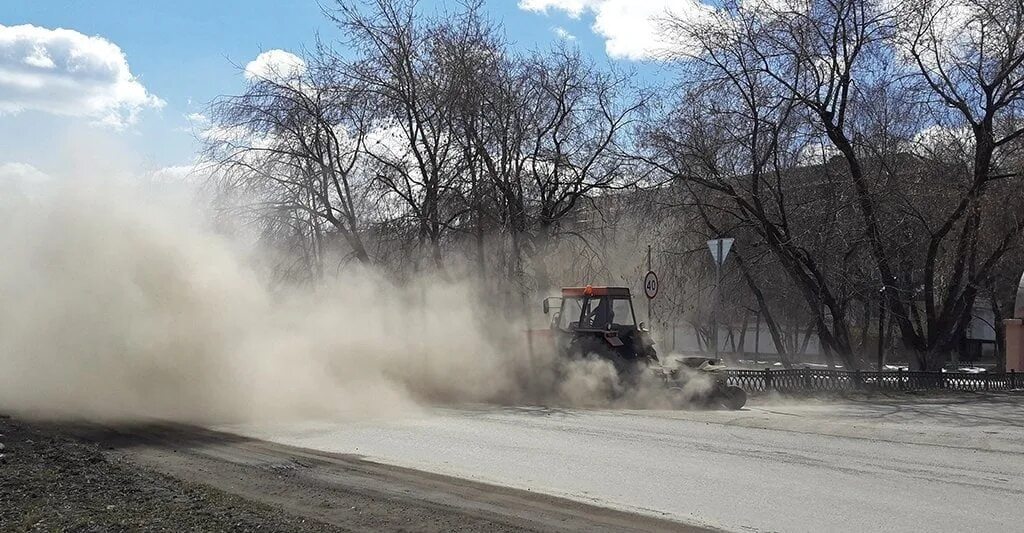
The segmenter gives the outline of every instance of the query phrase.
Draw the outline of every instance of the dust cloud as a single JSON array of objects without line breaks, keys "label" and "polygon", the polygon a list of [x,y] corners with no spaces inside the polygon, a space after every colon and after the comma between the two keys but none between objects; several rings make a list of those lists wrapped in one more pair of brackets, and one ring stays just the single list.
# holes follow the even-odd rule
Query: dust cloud
[{"label": "dust cloud", "polygon": [[213,231],[206,215],[181,198],[171,202],[122,183],[75,183],[1,205],[4,218],[0,239],[0,408],[44,416],[128,419],[154,417],[193,421],[278,417],[387,414],[416,408],[418,398],[484,402],[512,388],[510,365],[518,363],[482,332],[471,296],[465,287],[426,280],[401,289],[366,270],[350,269],[315,288],[271,289],[255,267],[245,246]]},{"label": "dust cloud", "polygon": [[517,318],[496,313],[466,283],[424,278],[399,286],[366,268],[349,267],[314,287],[272,287],[257,265],[251,243],[215,230],[208,215],[189,194],[171,194],[117,181],[78,180],[0,204],[0,251],[0,409],[42,417],[117,420],[166,419],[197,423],[253,420],[388,416],[415,413],[422,405],[442,403],[556,403],[585,406],[607,405],[610,397],[625,406],[668,406],[662,388],[643,386],[624,391],[610,363],[596,360],[561,362],[540,348],[526,348],[524,328]]}]

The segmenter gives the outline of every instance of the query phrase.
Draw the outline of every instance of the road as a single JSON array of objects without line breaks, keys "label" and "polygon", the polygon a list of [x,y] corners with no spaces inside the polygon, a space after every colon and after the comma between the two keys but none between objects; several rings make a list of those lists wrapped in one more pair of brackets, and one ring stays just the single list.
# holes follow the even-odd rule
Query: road
[{"label": "road", "polygon": [[1002,531],[1019,530],[1024,519],[1024,400],[1020,396],[992,396],[949,399],[896,399],[841,403],[769,403],[740,411],[676,412],[648,411],[615,412],[540,408],[495,408],[437,409],[408,418],[385,421],[224,426],[219,430],[287,445],[359,456],[372,461],[541,493],[706,527],[737,531]]},{"label": "road", "polygon": [[[48,497],[58,501],[54,509],[40,509],[35,497],[43,482],[22,483],[17,473],[0,477],[0,488],[14,486],[23,497],[9,498],[0,490],[0,525],[6,512],[20,522],[32,523],[37,515],[58,514],[71,523],[92,523],[99,529],[124,529],[125,523],[96,508],[126,509],[129,529],[164,530],[149,517],[166,522],[167,516],[182,511],[191,518],[185,529],[208,531],[380,531],[525,533],[542,531],[579,532],[693,533],[707,530],[650,515],[641,515],[530,491],[479,483],[470,480],[368,461],[356,456],[294,447],[186,425],[157,421],[147,423],[109,426],[97,424],[42,426],[43,434],[72,436],[72,440],[48,437],[26,440],[17,457],[43,459],[24,463],[48,482]],[[47,457],[68,455],[61,451],[21,453],[41,443],[62,442],[73,450],[80,441],[88,450],[105,450],[103,460],[56,466]],[[180,490],[166,490],[156,498],[144,480],[155,472]],[[124,506],[125,493],[142,495],[144,502],[133,507]],[[56,483],[51,479],[54,469],[71,474]],[[98,471],[82,476],[83,469],[96,465]],[[103,485],[96,480],[118,475]],[[94,503],[69,505],[89,498]],[[133,509],[149,512],[140,517]]]}]

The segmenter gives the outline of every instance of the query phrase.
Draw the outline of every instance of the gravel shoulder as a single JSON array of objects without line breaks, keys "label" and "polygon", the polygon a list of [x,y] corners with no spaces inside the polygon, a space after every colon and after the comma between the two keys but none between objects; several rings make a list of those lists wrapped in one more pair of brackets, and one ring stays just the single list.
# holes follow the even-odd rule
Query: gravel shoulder
[{"label": "gravel shoulder", "polygon": [[0,418],[0,440],[6,446],[0,465],[0,531],[549,531],[697,531],[692,527],[675,522],[612,510],[538,494],[364,461],[359,457],[297,448],[186,426],[160,424],[113,428],[85,425],[29,423],[8,417]]}]

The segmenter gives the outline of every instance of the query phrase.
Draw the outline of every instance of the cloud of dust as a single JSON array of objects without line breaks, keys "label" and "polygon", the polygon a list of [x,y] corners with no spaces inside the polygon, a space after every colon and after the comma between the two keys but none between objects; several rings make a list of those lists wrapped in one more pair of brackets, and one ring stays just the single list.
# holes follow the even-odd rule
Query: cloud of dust
[{"label": "cloud of dust", "polygon": [[124,184],[79,182],[1,205],[0,249],[4,251],[0,267],[0,409],[50,416],[126,419],[157,417],[193,421],[303,416],[378,415],[414,409],[417,400],[488,401],[515,388],[513,367],[523,359],[498,347],[502,338],[485,334],[469,289],[460,285],[426,280],[401,289],[367,270],[351,269],[317,287],[270,290],[240,245],[211,230],[203,213],[181,201],[166,201]]},{"label": "cloud of dust", "polygon": [[583,406],[670,407],[664,387],[645,381],[625,388],[609,362],[599,360],[561,361],[541,348],[526,349],[524,329],[512,310],[507,317],[482,304],[470,284],[426,278],[399,287],[369,269],[350,267],[316,287],[270,288],[245,244],[216,231],[190,194],[170,194],[112,181],[78,180],[0,205],[0,247],[5,253],[0,265],[0,410],[46,417],[116,420],[167,419],[189,422],[376,416],[412,413],[425,403],[540,403]]}]

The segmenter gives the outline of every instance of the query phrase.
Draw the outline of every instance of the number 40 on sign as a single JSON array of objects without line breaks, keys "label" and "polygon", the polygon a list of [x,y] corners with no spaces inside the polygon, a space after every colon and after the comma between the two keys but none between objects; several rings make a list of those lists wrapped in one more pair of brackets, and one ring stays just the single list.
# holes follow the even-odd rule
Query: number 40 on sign
[{"label": "number 40 on sign", "polygon": [[652,271],[648,271],[644,279],[644,293],[648,299],[654,299],[658,293],[659,285],[657,275]]}]

